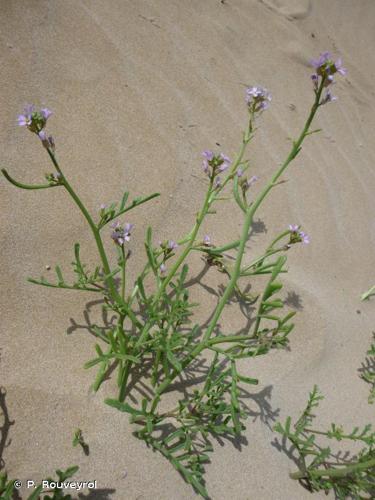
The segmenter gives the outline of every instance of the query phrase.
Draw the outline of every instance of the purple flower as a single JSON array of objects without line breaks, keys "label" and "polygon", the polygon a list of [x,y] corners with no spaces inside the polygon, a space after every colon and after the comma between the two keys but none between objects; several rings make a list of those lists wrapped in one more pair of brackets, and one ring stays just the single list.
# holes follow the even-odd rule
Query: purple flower
[{"label": "purple flower", "polygon": [[46,149],[51,149],[53,152],[55,149],[55,144],[54,140],[52,136],[47,136],[46,132],[44,130],[40,130],[42,131],[38,132],[38,135],[43,145]]},{"label": "purple flower", "polygon": [[330,90],[328,89],[327,88],[325,95],[321,101],[321,105],[331,102],[337,101],[338,99],[337,97],[332,95]]},{"label": "purple flower", "polygon": [[249,107],[254,111],[258,111],[267,109],[272,99],[272,96],[266,88],[255,86],[246,88],[246,101]]},{"label": "purple flower", "polygon": [[45,120],[46,122],[48,118],[52,115],[52,111],[47,108],[42,108],[40,112],[40,113]]},{"label": "purple flower", "polygon": [[204,173],[208,175],[209,175],[209,166],[207,160],[203,160],[202,168]]},{"label": "purple flower", "polygon": [[241,178],[240,184],[244,193],[258,180],[259,180],[259,177],[255,176],[253,176],[249,179],[246,178],[242,179]]},{"label": "purple flower", "polygon": [[221,185],[221,180],[219,176],[215,178],[214,185],[215,188],[219,188]]},{"label": "purple flower", "polygon": [[238,178],[239,177],[240,178],[243,174],[243,170],[240,166],[237,170],[236,174]]},{"label": "purple flower", "polygon": [[123,228],[118,221],[117,221],[117,222],[112,224],[111,227],[115,229],[114,230],[111,235],[111,237],[117,245],[123,246],[125,242],[131,241],[130,240],[131,232],[132,228],[133,230],[134,224],[126,223]]},{"label": "purple flower", "polygon": [[308,244],[310,243],[310,239],[309,235],[308,235],[302,231],[301,231],[297,234],[299,234],[299,238],[300,237],[303,244]]},{"label": "purple flower", "polygon": [[214,153],[210,150],[207,150],[203,151],[202,156],[206,159],[204,160],[211,161],[212,161],[214,157]]},{"label": "purple flower", "polygon": [[173,250],[174,250],[178,248],[178,244],[174,241],[172,240],[168,240],[167,247],[168,249]]},{"label": "purple flower", "polygon": [[250,188],[255,182],[259,180],[259,177],[257,176],[252,176],[247,182],[248,187]]},{"label": "purple flower", "polygon": [[289,230],[292,232],[297,232],[299,228],[299,225],[291,224],[289,226]]},{"label": "purple flower", "polygon": [[204,245],[208,246],[211,245],[211,239],[209,235],[205,235],[203,239],[203,241]]},{"label": "purple flower", "polygon": [[102,203],[100,206],[100,210],[105,210],[107,206],[107,205]]},{"label": "purple flower", "polygon": [[317,90],[318,88],[318,84],[319,78],[317,74],[315,73],[311,75],[311,79],[313,83],[314,89]]},{"label": "purple flower", "polygon": [[163,263],[162,263],[159,268],[160,272],[161,275],[165,275],[165,274],[167,270],[167,268],[165,264]]},{"label": "purple flower", "polygon": [[312,59],[311,61],[311,65],[318,70],[320,68],[330,61],[332,57],[331,53],[327,51],[321,53],[318,59]]},{"label": "purple flower", "polygon": [[229,157],[222,153],[220,153],[220,157],[224,162],[231,163],[231,161]]},{"label": "purple flower", "polygon": [[219,166],[219,172],[222,172],[226,170],[230,165],[232,163],[229,157],[222,153],[220,153],[219,158],[219,162],[221,162],[221,164]]},{"label": "purple flower", "polygon": [[337,72],[344,76],[347,74],[347,69],[342,66],[342,60],[340,57],[335,63],[334,65]]},{"label": "purple flower", "polygon": [[27,105],[24,109],[24,114],[22,114],[18,115],[17,119],[19,127],[20,126],[27,126],[31,125],[32,119],[32,115],[35,110],[35,106],[33,105]]}]

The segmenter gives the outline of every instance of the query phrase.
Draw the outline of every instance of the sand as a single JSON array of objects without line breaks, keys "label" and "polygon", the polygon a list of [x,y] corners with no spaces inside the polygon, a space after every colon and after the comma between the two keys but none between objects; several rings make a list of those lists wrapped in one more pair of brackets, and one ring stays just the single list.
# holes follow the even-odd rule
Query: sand
[{"label": "sand", "polygon": [[[288,352],[282,350],[243,364],[244,371],[262,382],[247,403],[251,411],[246,430],[247,444],[239,451],[230,444],[217,445],[206,475],[208,490],[214,500],[309,499],[311,495],[287,475],[296,468],[291,460],[274,446],[276,436],[271,430],[275,420],[298,415],[312,386],[317,383],[326,397],[318,417],[322,427],[334,421],[349,427],[373,420],[373,408],[367,404],[368,387],[357,374],[371,341],[375,315],[375,301],[360,303],[359,295],[375,282],[375,202],[374,83],[375,3],[371,0],[188,0],[127,1],[123,0],[2,0],[0,24],[1,60],[1,165],[23,182],[40,182],[50,169],[45,152],[33,135],[15,126],[15,117],[27,102],[48,105],[54,112],[47,129],[54,134],[62,167],[91,211],[102,203],[118,200],[125,189],[135,196],[160,191],[161,197],[131,213],[136,226],[132,243],[132,273],[139,269],[144,259],[143,236],[148,223],[154,227],[155,239],[179,238],[190,229],[204,194],[200,152],[219,143],[223,152],[234,157],[245,125],[244,84],[262,84],[274,95],[271,108],[262,116],[250,156],[256,173],[264,183],[289,151],[290,140],[301,129],[312,99],[309,60],[327,49],[342,57],[349,74],[334,87],[338,102],[324,106],[314,124],[324,131],[308,139],[300,156],[258,214],[266,232],[257,232],[248,245],[247,258],[290,223],[302,224],[311,237],[311,245],[294,247],[289,254],[289,274],[283,278],[292,306],[299,309]],[[103,404],[104,398],[116,394],[114,380],[108,381],[96,395],[89,390],[95,373],[83,369],[83,364],[94,355],[94,338],[87,332],[87,321],[101,322],[97,295],[36,287],[26,282],[27,276],[49,275],[45,265],[69,267],[74,241],[81,241],[83,260],[95,264],[97,257],[90,231],[62,189],[23,192],[1,180],[1,384],[6,392],[5,401],[11,425],[6,427],[0,455],[11,477],[39,480],[56,469],[78,464],[80,480],[97,479],[99,490],[83,493],[80,498],[142,500],[185,500],[197,496],[164,459],[133,437],[127,417]],[[227,205],[204,227],[217,245],[238,237],[242,220],[235,205]],[[217,299],[206,287],[215,288],[224,280],[210,269],[195,293],[202,302],[199,317],[206,318]],[[91,449],[89,457],[70,445],[75,428],[80,427]],[[230,306],[220,325],[228,331],[238,319],[236,307]],[[203,263],[198,258],[192,259],[191,277],[202,269]],[[114,260],[115,254],[108,236],[108,251]]]}]

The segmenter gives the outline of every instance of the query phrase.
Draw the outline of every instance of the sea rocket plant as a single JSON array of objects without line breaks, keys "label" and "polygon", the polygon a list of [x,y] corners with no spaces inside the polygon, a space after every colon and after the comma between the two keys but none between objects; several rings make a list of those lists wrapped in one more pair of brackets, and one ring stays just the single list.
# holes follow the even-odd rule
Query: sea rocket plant
[{"label": "sea rocket plant", "polygon": [[[65,176],[57,159],[53,138],[44,131],[51,112],[47,107],[35,112],[35,106],[28,106],[17,122],[39,136],[56,170],[47,176],[48,184],[30,185],[16,181],[3,169],[5,178],[16,186],[25,189],[64,188],[88,223],[97,247],[100,263],[91,273],[82,262],[79,243],[74,246],[75,259],[73,266],[77,281],[69,285],[60,268],[56,265],[57,283],[47,281],[44,277],[29,281],[45,286],[104,294],[105,307],[115,313],[118,322],[109,328],[95,330],[98,341],[95,347],[96,356],[84,366],[99,368],[93,387],[97,392],[109,372],[117,372],[118,397],[106,400],[107,404],[131,415],[132,420],[138,427],[137,436],[168,459],[189,483],[204,497],[208,497],[203,478],[203,464],[208,461],[207,451],[211,451],[209,436],[239,436],[244,428],[245,408],[241,402],[243,384],[257,385],[258,381],[239,372],[238,360],[263,355],[275,348],[285,347],[294,324],[290,322],[295,312],[282,313],[285,303],[276,295],[283,289],[278,277],[285,272],[286,254],[294,243],[309,243],[309,236],[297,225],[291,225],[266,244],[262,252],[247,264],[243,262],[248,247],[255,215],[273,188],[279,185],[282,175],[301,150],[302,143],[312,132],[310,127],[319,106],[335,99],[329,92],[335,73],[346,74],[340,59],[333,63],[329,53],[323,53],[313,64],[314,100],[306,122],[299,136],[293,143],[287,158],[268,181],[248,200],[249,190],[258,179],[244,154],[255,133],[255,124],[259,117],[270,105],[271,96],[266,88],[255,86],[246,88],[247,124],[239,151],[232,161],[227,155],[207,150],[203,152],[203,169],[207,182],[206,194],[190,231],[176,241],[171,239],[155,244],[151,226],[146,231],[145,246],[146,262],[131,288],[127,280],[127,263],[131,253],[125,250],[134,226],[128,222],[124,224],[115,219],[155,197],[157,193],[128,202],[129,193],[125,192],[120,203],[100,204],[98,220],[90,213]],[[187,278],[189,271],[187,260],[193,251],[200,253],[208,266],[216,268],[226,281],[207,323],[191,325],[192,308],[198,305],[190,302]],[[202,235],[202,226],[209,215],[216,213],[217,204],[228,198],[229,191],[242,216],[242,226],[238,239],[219,245],[215,245],[208,234]],[[188,385],[169,411],[159,409],[164,393],[179,388],[174,382],[185,377],[187,370],[192,378],[195,362],[204,367],[207,353],[211,360],[201,386],[197,383],[193,392]],[[219,323],[223,310],[235,295],[246,315],[246,327],[236,333],[223,331]],[[111,236],[118,256],[117,265],[112,265],[103,244],[101,232],[109,222],[112,228]],[[138,406],[127,397],[138,388],[142,383],[141,393],[146,396]],[[143,369],[141,381],[139,367]]]}]

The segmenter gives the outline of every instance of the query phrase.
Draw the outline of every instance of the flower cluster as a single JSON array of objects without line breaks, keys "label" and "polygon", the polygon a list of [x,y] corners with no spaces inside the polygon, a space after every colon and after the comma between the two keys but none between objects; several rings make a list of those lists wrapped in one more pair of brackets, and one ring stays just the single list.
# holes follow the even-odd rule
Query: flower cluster
[{"label": "flower cluster", "polygon": [[[317,92],[321,80],[325,88],[335,83],[334,80],[334,75],[338,73],[343,76],[347,75],[347,70],[343,67],[341,57],[335,63],[332,59],[331,53],[327,51],[320,54],[319,58],[311,60],[311,65],[315,68],[315,72],[311,76],[314,87],[314,91]],[[337,100],[337,97],[333,96],[329,88],[327,88],[325,94],[320,103],[322,105]]]},{"label": "flower cluster", "polygon": [[19,126],[23,126],[28,128],[32,132],[38,135],[44,147],[53,151],[55,148],[55,144],[52,136],[47,135],[44,129],[46,125],[48,118],[52,115],[52,111],[47,108],[42,108],[37,112],[34,105],[27,105],[24,110],[23,114],[18,115],[17,121]]},{"label": "flower cluster", "polygon": [[289,244],[292,244],[301,242],[304,244],[309,244],[310,242],[310,237],[304,232],[299,230],[300,226],[290,224],[292,225],[289,225],[290,236],[290,240]]},{"label": "flower cluster", "polygon": [[205,150],[202,154],[203,158],[204,158],[202,166],[204,173],[211,179],[215,177],[215,187],[220,187],[221,183],[220,177],[217,176],[218,174],[223,172],[228,169],[232,162],[225,154],[221,153],[219,155],[215,155],[211,150]]},{"label": "flower cluster", "polygon": [[130,241],[131,231],[133,229],[134,225],[135,224],[127,223],[122,227],[119,222],[115,222],[111,226],[114,230],[111,235],[111,237],[114,241],[114,242],[120,246],[123,246],[126,242]]},{"label": "flower cluster", "polygon": [[255,86],[246,88],[246,101],[250,112],[257,112],[262,111],[268,108],[271,101],[272,97],[268,90],[266,88]]}]

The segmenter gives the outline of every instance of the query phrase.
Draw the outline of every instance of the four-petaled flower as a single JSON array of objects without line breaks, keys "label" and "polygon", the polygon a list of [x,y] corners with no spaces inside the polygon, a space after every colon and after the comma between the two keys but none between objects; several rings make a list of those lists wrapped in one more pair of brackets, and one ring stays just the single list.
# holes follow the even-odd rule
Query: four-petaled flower
[{"label": "four-petaled flower", "polygon": [[299,230],[300,226],[293,224],[289,224],[288,228],[291,234],[290,235],[290,243],[296,243],[301,242],[304,244],[309,244],[310,242],[310,237],[304,232]]},{"label": "four-petaled flower", "polygon": [[52,111],[47,108],[42,108],[40,112],[40,113],[47,122],[47,120],[52,114]]},{"label": "four-petaled flower", "polygon": [[302,231],[301,232],[300,230],[299,235],[303,244],[308,244],[310,243],[310,239],[309,235],[308,235]]},{"label": "four-petaled flower", "polygon": [[35,110],[35,106],[33,105],[27,105],[24,110],[24,114],[22,114],[18,115],[17,119],[19,127],[20,126],[24,126],[28,127],[31,125],[32,115],[33,114]]},{"label": "four-petaled flower", "polygon": [[[202,152],[203,159],[204,157],[202,167],[205,174],[210,178],[215,177],[219,173],[223,172],[229,168],[231,162],[230,158],[223,153],[216,155],[210,150],[206,150]],[[215,185],[218,186],[217,182]]]},{"label": "four-petaled flower", "polygon": [[249,179],[245,178],[247,177],[242,178],[242,174],[239,183],[244,194],[246,193],[246,192],[255,182],[259,180],[259,177],[254,175]]},{"label": "four-petaled flower", "polygon": [[324,96],[321,101],[321,103],[322,105],[327,103],[336,101],[338,99],[337,96],[333,96],[330,90],[331,89],[327,89]]},{"label": "four-petaled flower", "polygon": [[231,161],[229,157],[222,153],[220,153],[219,160],[219,161],[222,160],[222,162],[220,163],[218,168],[219,172],[222,172],[226,170],[230,167]]},{"label": "four-petaled flower", "polygon": [[267,89],[259,86],[254,86],[246,88],[246,101],[250,110],[254,112],[262,111],[268,108],[270,103],[272,99],[271,95]]},{"label": "four-petaled flower", "polygon": [[119,222],[115,222],[111,226],[114,230],[111,235],[111,237],[117,245],[123,246],[126,242],[130,241],[131,231],[133,229],[134,225],[135,224],[127,223],[122,228]]},{"label": "four-petaled flower", "polygon": [[170,250],[174,250],[178,248],[178,244],[174,241],[172,240],[168,240],[167,247]]}]

